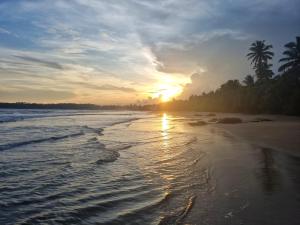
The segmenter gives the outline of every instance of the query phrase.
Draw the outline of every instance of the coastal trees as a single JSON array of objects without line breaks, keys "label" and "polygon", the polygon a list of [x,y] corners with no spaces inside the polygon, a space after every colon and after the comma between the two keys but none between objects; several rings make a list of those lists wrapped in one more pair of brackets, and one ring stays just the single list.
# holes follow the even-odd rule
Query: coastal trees
[{"label": "coastal trees", "polygon": [[246,86],[250,87],[254,85],[255,82],[253,76],[249,75],[248,75],[244,78],[243,82]]},{"label": "coastal trees", "polygon": [[290,69],[292,69],[300,66],[300,37],[296,37],[296,42],[290,42],[285,45],[286,50],[282,54],[286,56],[278,61],[280,62],[284,62],[284,64],[279,67],[278,71],[280,72],[284,72]]},{"label": "coastal trees", "polygon": [[238,88],[242,86],[241,85],[239,81],[240,80],[228,80],[226,83],[222,84],[220,89],[225,91],[228,90],[233,90]]},{"label": "coastal trees", "polygon": [[254,67],[256,76],[257,76],[257,80],[258,82],[265,81],[271,79],[274,74],[272,70],[271,71],[272,64],[268,64],[267,62],[263,62],[262,64],[259,64]]},{"label": "coastal trees", "polygon": [[274,77],[269,62],[272,58],[274,54],[271,52],[272,46],[265,44],[265,41],[256,41],[251,45],[249,54],[247,55],[253,65],[257,79],[255,83],[254,76],[247,75],[242,82],[244,86],[237,80],[229,80],[214,91],[191,96],[189,100],[177,100],[163,104],[163,110],[187,110],[204,111],[252,113],[270,113],[296,115],[300,115],[300,54],[300,37],[296,37],[296,42],[291,42],[285,45],[286,49],[283,54],[284,58],[279,61],[284,63],[280,68],[281,73]]},{"label": "coastal trees", "polygon": [[254,64],[253,68],[255,71],[256,76],[258,81],[267,80],[271,78],[273,74],[272,70],[270,69],[272,65],[268,63],[268,60],[271,60],[274,55],[274,54],[271,50],[274,46],[265,44],[265,40],[261,41],[257,41],[251,44],[250,48],[249,49],[249,53],[247,54],[248,60],[251,60],[251,64]]}]

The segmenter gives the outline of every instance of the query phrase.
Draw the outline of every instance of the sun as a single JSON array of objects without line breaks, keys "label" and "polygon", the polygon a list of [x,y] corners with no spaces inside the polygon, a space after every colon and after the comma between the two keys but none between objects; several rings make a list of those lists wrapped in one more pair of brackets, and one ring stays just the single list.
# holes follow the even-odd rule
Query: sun
[{"label": "sun", "polygon": [[155,91],[155,93],[153,97],[158,98],[159,98],[161,102],[167,102],[171,100],[177,96],[182,92],[182,88],[183,87],[174,85],[166,84],[162,84],[160,85],[159,86],[159,90]]},{"label": "sun", "polygon": [[162,90],[160,94],[160,98],[162,102],[167,102],[171,100],[179,94],[181,90],[177,89],[179,88],[173,87],[175,88],[171,88],[163,90]]}]

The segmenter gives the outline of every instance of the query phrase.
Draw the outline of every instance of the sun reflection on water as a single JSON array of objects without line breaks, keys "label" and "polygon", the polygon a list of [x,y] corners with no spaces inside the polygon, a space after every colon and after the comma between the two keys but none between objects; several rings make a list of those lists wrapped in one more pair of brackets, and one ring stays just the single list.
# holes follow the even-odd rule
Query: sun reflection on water
[{"label": "sun reflection on water", "polygon": [[162,117],[162,131],[164,132],[168,130],[169,129],[169,125],[168,116],[165,112]]},{"label": "sun reflection on water", "polygon": [[168,134],[169,126],[169,118],[167,114],[165,112],[162,117],[162,122],[161,126],[162,130],[161,134],[162,134],[164,148],[165,147],[169,146],[168,145],[169,133]]}]

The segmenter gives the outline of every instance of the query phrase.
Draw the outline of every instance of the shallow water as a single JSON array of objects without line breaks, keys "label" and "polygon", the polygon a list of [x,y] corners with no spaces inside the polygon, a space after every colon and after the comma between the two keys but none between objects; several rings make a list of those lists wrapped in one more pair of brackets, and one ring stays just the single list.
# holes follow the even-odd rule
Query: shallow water
[{"label": "shallow water", "polygon": [[292,224],[300,224],[300,159],[273,150],[251,145],[211,125],[200,127],[192,127],[188,124],[194,117],[190,115],[153,114],[141,112],[117,111],[6,110],[0,110],[0,190],[0,224],[208,224],[212,225],[227,224]]}]

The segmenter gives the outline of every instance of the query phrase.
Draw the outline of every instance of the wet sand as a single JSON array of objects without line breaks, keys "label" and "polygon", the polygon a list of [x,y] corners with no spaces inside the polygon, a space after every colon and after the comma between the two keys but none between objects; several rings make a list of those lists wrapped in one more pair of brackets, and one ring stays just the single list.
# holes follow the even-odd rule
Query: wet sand
[{"label": "wet sand", "polygon": [[288,117],[277,117],[275,121],[255,122],[250,122],[238,124],[216,124],[216,126],[229,132],[235,136],[239,137],[251,143],[251,144],[258,145],[263,147],[270,148],[287,153],[300,157],[300,121],[298,118]]},{"label": "wet sand", "polygon": [[[206,152],[206,158],[201,161],[201,165],[206,164],[210,174],[209,185],[213,188],[206,192],[195,190],[196,200],[192,209],[185,220],[185,224],[214,225],[241,224],[245,225],[262,224],[282,225],[280,224],[295,225],[299,223],[299,213],[300,163],[300,120],[295,117],[275,116],[263,115],[265,116],[234,114],[217,114],[215,118],[241,118],[243,123],[235,124],[220,124],[212,122],[201,126],[190,126],[190,132],[197,134],[197,138],[202,137],[204,131],[213,135],[209,137],[210,142],[204,147],[204,143],[198,142],[197,148]],[[197,115],[191,119],[195,121],[201,120],[208,122],[210,117]],[[258,122],[253,121],[261,121],[256,118],[262,118],[266,121]]]}]

